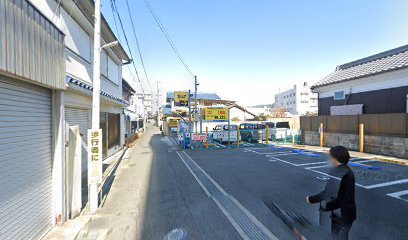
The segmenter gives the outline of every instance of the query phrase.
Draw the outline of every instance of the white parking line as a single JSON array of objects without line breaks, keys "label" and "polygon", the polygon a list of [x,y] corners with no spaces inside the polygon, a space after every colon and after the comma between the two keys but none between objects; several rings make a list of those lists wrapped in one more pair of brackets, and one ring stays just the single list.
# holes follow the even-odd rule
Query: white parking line
[{"label": "white parking line", "polygon": [[293,166],[295,166],[297,165],[290,162],[284,160],[271,156],[268,157],[271,158],[277,161],[283,162],[289,164]]},{"label": "white parking line", "polygon": [[408,181],[408,179],[400,179],[402,180],[391,181],[377,184],[366,186],[367,189],[371,189],[376,188],[388,186],[399,184],[407,183]]},{"label": "white parking line", "polygon": [[290,151],[283,151],[281,152],[267,152],[269,153],[262,152],[258,154],[269,155],[277,154],[288,153],[293,153]]},{"label": "white parking line", "polygon": [[268,157],[273,156],[281,156],[290,155],[294,155],[298,153],[287,152],[289,153],[272,154],[264,155]]},{"label": "white parking line", "polygon": [[247,148],[245,149],[244,150],[244,151],[253,153],[258,154],[262,154],[260,153],[255,151]]},{"label": "white parking line", "polygon": [[378,160],[363,160],[362,158],[362,161],[353,161],[353,163],[359,163],[357,164],[363,163],[372,162],[376,162],[377,161],[378,163]]},{"label": "white parking line", "polygon": [[[340,182],[341,180],[341,179],[337,177],[330,175],[326,173],[315,170],[309,168],[305,168],[307,169],[314,172],[328,177],[339,180]],[[359,186],[367,189],[367,187],[363,185],[356,183],[354,184],[357,186]]]},{"label": "white parking line", "polygon": [[404,201],[408,202],[408,200],[406,199],[401,198],[401,196],[406,195],[408,195],[408,190],[403,190],[405,191],[396,192],[387,194],[387,196],[388,196]]},{"label": "white parking line", "polygon": [[322,168],[328,167],[330,166],[326,164],[327,165],[318,166],[310,167],[304,168],[307,169],[310,170],[308,169]]},{"label": "white parking line", "polygon": [[324,162],[313,162],[309,163],[297,164],[297,166],[304,166],[309,165],[324,164],[328,162],[326,161],[322,161]]}]

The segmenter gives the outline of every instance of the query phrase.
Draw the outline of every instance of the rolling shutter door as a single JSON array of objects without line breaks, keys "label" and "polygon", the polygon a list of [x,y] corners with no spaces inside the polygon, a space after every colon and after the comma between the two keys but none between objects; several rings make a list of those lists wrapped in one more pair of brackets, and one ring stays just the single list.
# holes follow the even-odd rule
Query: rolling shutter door
[{"label": "rolling shutter door", "polygon": [[52,132],[51,90],[17,80],[0,77],[0,239],[38,239],[51,228],[52,208]]},{"label": "rolling shutter door", "polygon": [[[89,124],[88,116],[89,114],[87,109],[83,109],[67,107],[65,109],[65,119],[67,123],[71,126],[79,126],[79,130],[82,140],[82,173],[86,173],[88,163],[87,162],[87,133],[89,126],[88,122]],[[87,175],[83,175],[84,178]]]},{"label": "rolling shutter door", "polygon": [[88,110],[75,108],[66,107],[65,110],[65,118],[67,123],[71,126],[79,126],[79,131],[84,142],[87,143],[87,139],[88,123]]}]

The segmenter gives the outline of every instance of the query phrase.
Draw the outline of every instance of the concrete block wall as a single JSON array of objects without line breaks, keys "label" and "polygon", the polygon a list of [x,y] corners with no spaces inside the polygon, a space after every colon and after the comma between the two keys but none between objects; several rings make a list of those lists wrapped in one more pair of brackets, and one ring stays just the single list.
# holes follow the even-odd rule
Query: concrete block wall
[{"label": "concrete block wall", "polygon": [[[403,138],[383,136],[374,136],[366,135],[364,138],[364,144],[365,152],[370,153],[396,157],[408,159],[408,138]],[[358,151],[359,149],[359,136],[356,134],[330,133],[324,133],[324,147],[331,147],[339,145],[344,146],[351,150]],[[303,135],[304,144],[309,145],[315,145],[315,146],[320,144],[320,135],[318,132],[310,131],[304,131]]]},{"label": "concrete block wall", "polygon": [[402,138],[382,136],[365,136],[365,151],[369,153],[372,153],[384,155],[397,157],[402,158],[407,158],[408,160],[408,138]]},{"label": "concrete block wall", "polygon": [[356,134],[352,134],[332,133],[324,133],[324,146],[330,147],[337,146],[339,145],[344,146],[350,150],[354,150],[355,151],[359,149],[359,136]]},{"label": "concrete block wall", "polygon": [[304,131],[304,137],[303,135],[304,143],[307,145],[319,145],[320,143],[320,134],[318,132],[310,131]]}]

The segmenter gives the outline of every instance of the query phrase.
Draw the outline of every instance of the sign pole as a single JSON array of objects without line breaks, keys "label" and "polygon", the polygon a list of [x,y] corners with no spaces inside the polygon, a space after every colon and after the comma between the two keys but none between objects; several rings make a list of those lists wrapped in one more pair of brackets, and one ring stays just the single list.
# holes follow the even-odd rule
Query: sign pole
[{"label": "sign pole", "polygon": [[[94,26],[94,40],[93,63],[93,85],[92,108],[92,130],[95,131],[100,129],[100,41],[101,21],[100,4],[100,0],[95,0]],[[89,206],[89,212],[92,213],[96,212],[98,205],[98,198],[97,183],[90,181],[89,170],[88,172]],[[92,159],[88,159],[88,168],[93,167],[89,163]],[[102,166],[100,162],[100,168]],[[102,131],[99,132],[102,133]],[[90,146],[87,147],[90,148]]]},{"label": "sign pole", "polygon": [[189,130],[190,144],[191,147],[191,131],[192,125],[191,121],[192,123],[191,110],[191,103],[190,98],[191,92],[189,89],[188,94],[188,101],[189,117]]},{"label": "sign pole", "polygon": [[194,119],[195,125],[195,133],[199,132],[198,131],[198,127],[197,129],[198,122],[197,118],[198,114],[197,103],[197,86],[199,85],[197,81],[197,76],[194,76],[195,82],[195,115]]},{"label": "sign pole", "polygon": [[231,131],[230,126],[230,108],[228,108],[228,145],[230,148],[230,129]]}]

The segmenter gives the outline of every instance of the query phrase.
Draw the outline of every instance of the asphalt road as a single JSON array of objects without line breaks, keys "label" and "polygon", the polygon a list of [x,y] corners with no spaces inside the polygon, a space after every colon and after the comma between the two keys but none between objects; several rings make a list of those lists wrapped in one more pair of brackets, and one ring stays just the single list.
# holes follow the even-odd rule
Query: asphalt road
[{"label": "asphalt road", "polygon": [[[185,151],[189,158],[193,161],[221,188],[244,207],[272,233],[279,239],[287,239],[294,236],[293,231],[269,205],[277,206],[285,213],[295,219],[293,226],[309,239],[328,239],[328,228],[324,223],[328,221],[328,215],[323,216],[323,225],[319,225],[319,214],[317,205],[306,205],[305,196],[319,192],[323,187],[327,178],[331,177],[328,173],[329,168],[326,162],[327,156],[321,153],[313,153],[309,152],[295,153],[289,148],[278,148],[274,147],[256,148],[245,147],[239,149],[193,150]],[[408,239],[408,229],[406,225],[408,221],[408,167],[366,159],[354,159],[351,161],[357,165],[352,167],[356,177],[356,198],[358,210],[357,219],[350,233],[350,239]]]}]

